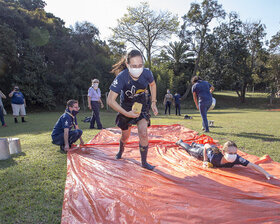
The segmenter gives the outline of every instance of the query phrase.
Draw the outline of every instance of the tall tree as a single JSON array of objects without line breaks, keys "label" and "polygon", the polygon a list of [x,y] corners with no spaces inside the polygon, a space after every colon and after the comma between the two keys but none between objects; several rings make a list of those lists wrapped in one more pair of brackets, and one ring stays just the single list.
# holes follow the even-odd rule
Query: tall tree
[{"label": "tall tree", "polygon": [[[226,14],[224,10],[222,9],[222,5],[218,4],[217,0],[203,0],[201,4],[195,3],[191,3],[191,7],[187,14],[183,16],[184,23],[181,30],[180,35],[181,39],[189,43],[190,37],[194,37],[192,39],[193,46],[193,50],[196,54],[196,58],[195,67],[192,75],[196,75],[198,71],[202,52],[203,52],[205,43],[205,38],[209,29],[209,25],[212,20],[216,18],[224,18]],[[184,98],[189,94],[190,86],[185,93],[182,98]],[[193,29],[194,30],[189,30],[189,27]]]},{"label": "tall tree", "polygon": [[271,52],[268,64],[268,66],[270,70],[269,74],[270,84],[272,94],[273,94],[273,90],[275,91],[279,91],[280,89],[280,33],[279,31],[276,35],[272,36],[272,38],[270,41],[270,52]]},{"label": "tall tree", "polygon": [[239,97],[240,97],[242,103],[246,102],[245,101],[245,96],[247,87],[250,82],[252,82],[252,75],[255,74],[258,69],[257,59],[258,60],[266,60],[265,55],[266,55],[266,51],[263,47],[263,43],[262,41],[266,34],[265,31],[265,25],[261,23],[261,21],[257,22],[249,23],[245,23],[243,27],[244,31],[244,34],[247,40],[247,48],[250,54],[250,56],[247,61],[248,68],[248,74],[244,73],[243,72],[243,76],[241,80],[241,87],[240,92],[241,93],[237,92]]},{"label": "tall tree", "polygon": [[280,32],[277,32],[277,34],[271,37],[273,38],[270,40],[270,51],[274,53],[280,53]]},{"label": "tall tree", "polygon": [[143,2],[137,7],[128,7],[128,13],[124,15],[121,19],[118,19],[118,24],[116,28],[111,28],[114,34],[113,37],[117,40],[128,42],[143,53],[145,52],[146,57],[144,58],[147,60],[149,68],[151,68],[151,60],[153,52],[153,49],[156,49],[156,41],[163,41],[170,38],[171,35],[177,32],[177,30],[179,23],[177,16],[173,16],[170,12],[166,11],[157,13],[149,8],[149,4],[147,2]]},{"label": "tall tree", "polygon": [[265,34],[264,31],[264,27],[260,22],[256,23],[244,23],[241,21],[236,13],[230,13],[228,17],[229,21],[221,24],[220,26],[215,28],[212,35],[208,35],[206,39],[205,50],[202,59],[201,75],[206,76],[210,76],[211,79],[216,81],[223,88],[228,87],[233,88],[236,92],[241,102],[245,102],[245,96],[248,85],[253,84],[254,78],[264,76],[266,72],[265,64],[267,59],[267,52],[262,46],[262,40]]},{"label": "tall tree", "polygon": [[43,9],[46,5],[46,3],[44,1],[40,0],[18,0],[19,3],[22,8],[29,10]]},{"label": "tall tree", "polygon": [[184,64],[189,62],[190,57],[193,56],[193,53],[189,52],[189,46],[183,42],[182,41],[176,42],[170,42],[168,47],[166,47],[167,51],[167,55],[172,64],[174,75],[177,76],[181,73]]}]

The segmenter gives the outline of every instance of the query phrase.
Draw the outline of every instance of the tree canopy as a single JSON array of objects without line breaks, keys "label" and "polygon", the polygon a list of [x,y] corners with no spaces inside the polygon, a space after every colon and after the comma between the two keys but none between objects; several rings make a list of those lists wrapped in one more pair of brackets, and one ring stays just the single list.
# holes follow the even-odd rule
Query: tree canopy
[{"label": "tree canopy", "polygon": [[128,7],[128,13],[124,15],[121,19],[118,19],[118,26],[112,29],[115,39],[128,42],[143,53],[145,52],[146,58],[149,67],[151,67],[151,59],[153,52],[153,50],[157,50],[156,45],[159,41],[164,41],[170,38],[171,35],[176,33],[179,25],[178,17],[174,15],[167,11],[161,11],[158,13],[150,9],[148,2],[143,2],[137,7]]},{"label": "tree canopy", "polygon": [[[53,108],[58,104],[64,104],[67,99],[74,98],[78,99],[87,92],[91,79],[96,78],[100,79],[100,88],[104,94],[115,77],[110,72],[113,64],[122,58],[126,51],[131,46],[141,51],[145,58],[147,66],[153,71],[158,87],[158,99],[162,100],[167,88],[186,96],[191,87],[190,80],[193,75],[198,75],[212,83],[218,89],[226,89],[235,90],[241,102],[245,102],[246,92],[249,87],[255,90],[269,91],[271,95],[280,90],[279,61],[280,31],[275,34],[270,41],[269,48],[265,43],[265,25],[261,21],[251,22],[242,22],[237,13],[233,12],[226,14],[217,0],[204,0],[200,3],[192,3],[189,10],[183,17],[183,25],[178,33],[179,20],[177,15],[173,15],[167,11],[153,11],[147,2],[140,3],[138,7],[128,7],[127,12],[118,21],[118,25],[112,29],[113,35],[108,41],[100,40],[99,31],[95,25],[87,21],[78,23],[72,27],[66,28],[63,20],[50,13],[46,13],[44,9],[46,3],[41,0],[0,0],[0,82],[1,90],[7,94],[11,91],[14,85],[19,85],[26,98],[28,104],[48,108]],[[210,30],[209,25],[214,19],[219,19],[220,23]],[[170,41],[171,36],[177,34],[179,40]]]}]

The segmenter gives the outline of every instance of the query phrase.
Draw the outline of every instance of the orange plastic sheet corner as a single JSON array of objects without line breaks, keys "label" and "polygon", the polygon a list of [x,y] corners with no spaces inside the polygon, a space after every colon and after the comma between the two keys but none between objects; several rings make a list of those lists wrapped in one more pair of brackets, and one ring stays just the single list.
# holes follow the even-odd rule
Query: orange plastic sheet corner
[{"label": "orange plastic sheet corner", "polygon": [[[138,148],[138,137],[137,128],[132,128],[131,137],[125,147],[124,158],[116,161],[115,156],[118,150],[118,144],[121,131],[117,128],[108,128],[103,130],[97,135],[85,146],[72,151],[67,154],[67,176],[64,197],[61,223],[65,224],[76,223],[98,223],[102,224],[109,223],[145,223],[149,224],[158,223],[261,223],[280,223],[280,181],[273,179],[268,181],[263,176],[248,168],[237,166],[230,168],[217,169],[209,168],[202,168],[202,162],[190,157],[183,149],[176,146],[175,142],[182,138],[185,142],[218,144],[218,142],[205,135],[199,136],[197,132],[179,125],[154,125],[148,128],[149,140],[148,162],[156,167],[153,172],[142,168],[140,162],[140,154]],[[239,151],[240,155],[252,162],[257,163],[270,173],[278,177],[280,172],[280,164],[271,160],[269,156],[261,158]]]}]

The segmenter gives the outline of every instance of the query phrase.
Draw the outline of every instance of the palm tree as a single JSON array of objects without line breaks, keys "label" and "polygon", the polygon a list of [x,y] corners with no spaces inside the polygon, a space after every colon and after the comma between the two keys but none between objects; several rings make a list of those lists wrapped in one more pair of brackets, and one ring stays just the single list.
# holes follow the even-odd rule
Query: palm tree
[{"label": "palm tree", "polygon": [[189,52],[189,46],[183,42],[179,41],[179,42],[174,41],[176,42],[170,42],[168,47],[166,47],[168,57],[171,62],[173,71],[174,71],[174,75],[177,76],[184,70],[185,64],[190,63],[190,59],[195,55],[193,53]]}]

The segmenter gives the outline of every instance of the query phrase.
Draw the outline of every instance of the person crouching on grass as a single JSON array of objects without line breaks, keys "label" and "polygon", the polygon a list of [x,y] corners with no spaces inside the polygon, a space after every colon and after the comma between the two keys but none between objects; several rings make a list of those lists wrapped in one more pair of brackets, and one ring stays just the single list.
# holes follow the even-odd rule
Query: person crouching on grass
[{"label": "person crouching on grass", "polygon": [[[150,123],[149,104],[148,106],[145,92],[149,85],[151,92],[151,109],[156,116],[158,112],[156,105],[156,84],[152,72],[148,69],[144,68],[144,63],[142,55],[138,50],[133,50],[128,53],[126,57],[113,66],[112,72],[117,76],[111,85],[109,94],[107,100],[108,105],[118,113],[116,120],[116,124],[121,130],[121,135],[119,151],[116,156],[116,159],[121,159],[124,150],[124,146],[130,135],[132,124],[136,124],[138,128],[139,140],[139,145],[141,157],[142,167],[151,170],[155,168],[147,162],[148,144],[148,134],[147,128]],[[137,102],[142,108],[137,111],[132,108]],[[116,100],[120,93],[120,105]]]},{"label": "person crouching on grass", "polygon": [[273,178],[278,179],[270,174],[261,167],[256,164],[250,162],[237,154],[237,145],[232,141],[228,141],[223,145],[223,149],[219,150],[216,146],[212,146],[208,144],[203,145],[194,143],[194,142],[190,145],[186,143],[181,140],[175,143],[180,146],[186,150],[190,155],[202,161],[203,161],[203,167],[222,167],[231,168],[235,165],[242,165],[257,171],[257,172],[262,174],[268,179]]},{"label": "person crouching on grass", "polygon": [[[65,113],[61,115],[61,116],[56,123],[54,127],[51,135],[52,139],[52,143],[56,145],[59,145],[60,147],[61,152],[67,152],[73,143],[75,143],[79,138],[80,140],[80,145],[84,145],[84,143],[82,137],[81,138],[83,131],[78,127],[76,115],[78,114],[80,108],[77,100],[68,100],[67,103]],[[73,128],[76,130],[71,130]]]}]

